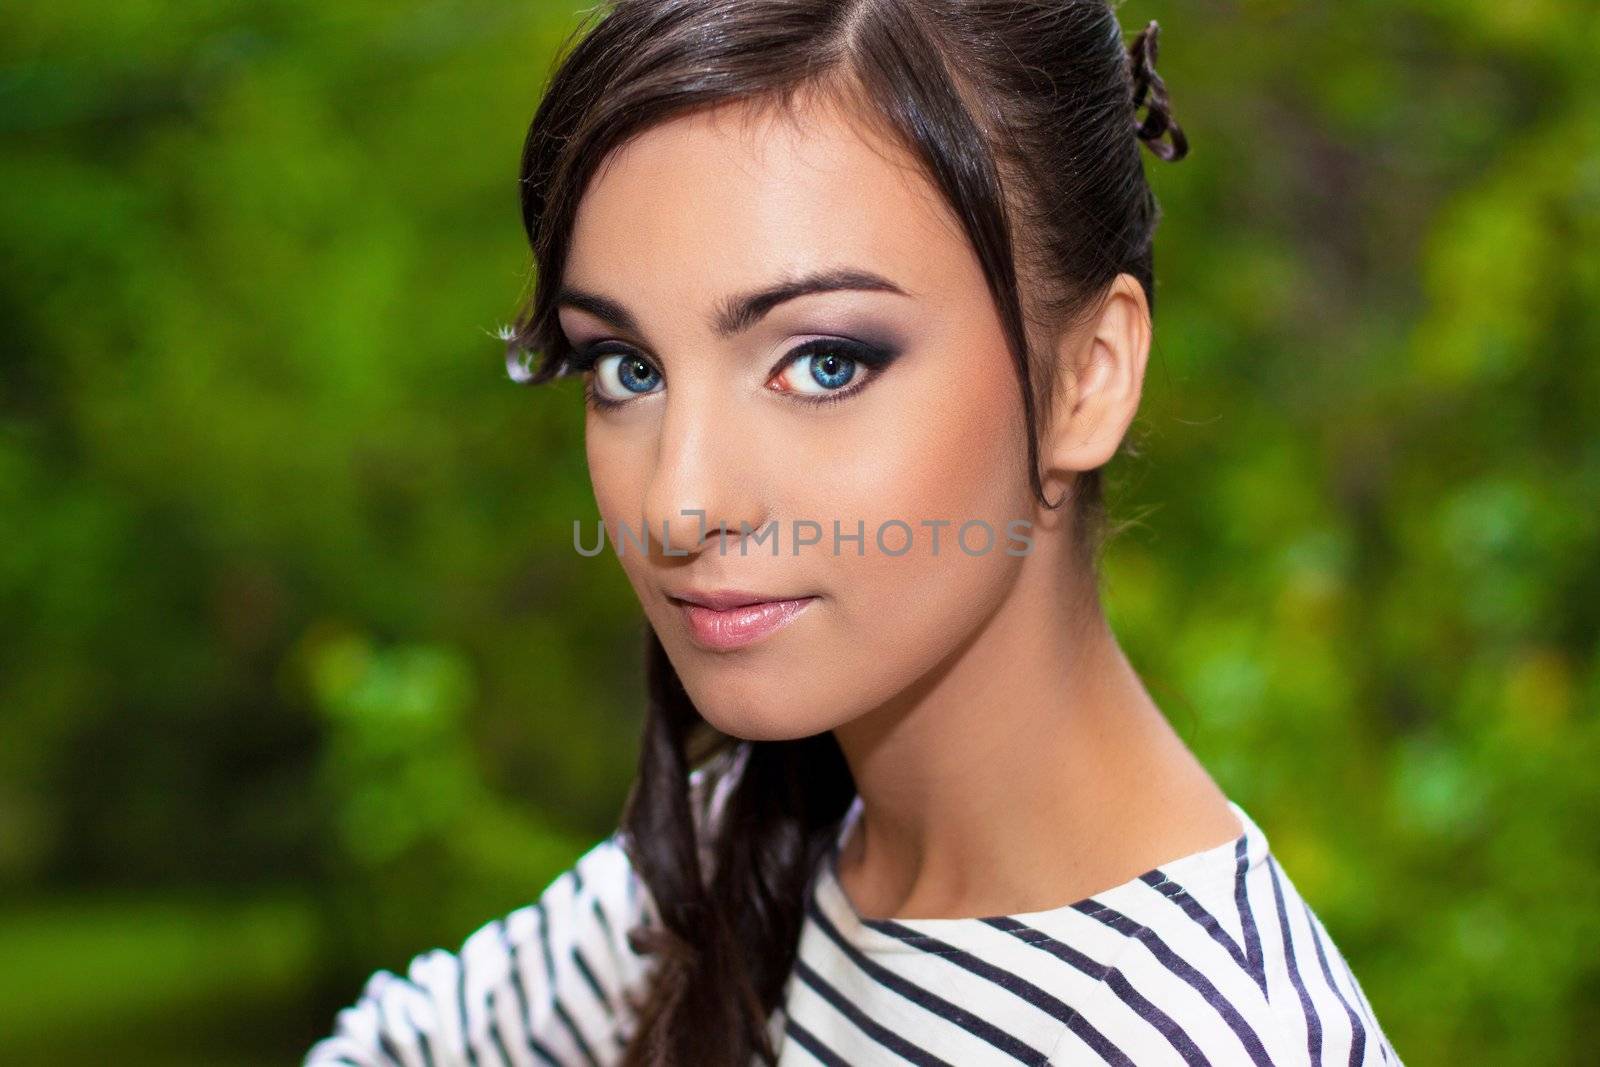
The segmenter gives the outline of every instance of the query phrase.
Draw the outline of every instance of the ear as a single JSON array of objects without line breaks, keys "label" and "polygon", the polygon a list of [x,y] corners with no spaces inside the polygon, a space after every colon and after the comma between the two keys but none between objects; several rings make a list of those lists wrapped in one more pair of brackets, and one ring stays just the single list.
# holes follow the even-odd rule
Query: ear
[{"label": "ear", "polygon": [[1052,400],[1050,427],[1042,442],[1041,460],[1047,474],[1056,476],[1096,469],[1111,460],[1134,418],[1140,402],[1152,333],[1147,299],[1140,283],[1131,274],[1121,273],[1111,282],[1093,319],[1059,335],[1055,349],[1059,380]]}]

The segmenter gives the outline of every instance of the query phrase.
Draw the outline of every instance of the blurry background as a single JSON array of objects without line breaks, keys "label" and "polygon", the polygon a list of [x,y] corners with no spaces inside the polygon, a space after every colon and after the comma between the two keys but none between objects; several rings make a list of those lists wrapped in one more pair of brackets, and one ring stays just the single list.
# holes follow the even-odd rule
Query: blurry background
[{"label": "blurry background", "polygon": [[[631,775],[642,699],[639,610],[614,560],[573,553],[570,520],[593,518],[576,382],[531,392],[508,381],[494,329],[511,318],[529,280],[514,184],[520,140],[577,2],[52,2],[0,7],[0,1057],[5,1063],[260,1064],[295,1062],[366,978],[525,902],[615,823]],[[1253,813],[1349,958],[1407,1064],[1587,1063],[1600,999],[1600,260],[1600,16],[1583,1],[1403,0],[1325,4],[1125,1],[1124,30],[1161,20],[1160,65],[1193,153],[1176,167],[1145,157],[1166,213],[1158,246],[1159,314],[1137,456],[1114,464],[1113,510],[1138,523],[1110,549],[1109,606],[1130,655],[1171,717],[1232,796]]]}]

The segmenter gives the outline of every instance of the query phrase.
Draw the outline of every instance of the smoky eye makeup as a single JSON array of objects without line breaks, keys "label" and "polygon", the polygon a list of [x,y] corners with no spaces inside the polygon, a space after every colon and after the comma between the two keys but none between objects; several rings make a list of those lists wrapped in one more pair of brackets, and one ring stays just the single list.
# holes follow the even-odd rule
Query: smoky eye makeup
[{"label": "smoky eye makeup", "polygon": [[[812,337],[788,349],[767,376],[770,389],[796,402],[814,406],[826,406],[843,402],[868,388],[901,354],[901,346],[890,342],[831,335]],[[612,339],[572,345],[563,360],[560,377],[584,375],[586,402],[596,410],[613,410],[660,390],[666,376],[651,358],[629,344]]]},{"label": "smoky eye makeup", "polygon": [[585,397],[587,405],[598,410],[612,410],[631,402],[631,398],[618,398],[606,395],[607,391],[629,393],[639,397],[656,391],[657,385],[664,381],[664,376],[651,360],[632,346],[612,340],[575,345],[563,359],[559,377],[583,375],[585,380]]}]

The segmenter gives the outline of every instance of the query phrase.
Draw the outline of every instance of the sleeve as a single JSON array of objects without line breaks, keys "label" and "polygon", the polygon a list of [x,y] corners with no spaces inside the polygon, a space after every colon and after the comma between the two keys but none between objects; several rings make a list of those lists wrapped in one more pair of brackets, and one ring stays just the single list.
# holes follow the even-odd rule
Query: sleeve
[{"label": "sleeve", "polygon": [[381,970],[370,978],[356,1003],[338,1013],[333,1033],[310,1049],[303,1067],[457,1067],[522,1067],[528,1065],[591,1067],[615,1062],[624,1048],[632,1020],[629,999],[641,995],[650,961],[634,952],[627,940],[628,929],[656,921],[647,890],[626,857],[618,832],[600,842],[548,886],[536,902],[489,923],[471,935],[456,954],[437,949],[415,957],[403,977]]},{"label": "sleeve", "polygon": [[[415,957],[403,977],[381,970],[370,978],[356,1003],[338,1012],[333,1033],[310,1048],[302,1067],[603,1067],[617,1062],[633,1030],[635,1003],[643,996],[654,961],[635,953],[626,936],[635,926],[655,926],[661,921],[649,890],[628,859],[620,829],[591,848],[542,892],[536,901],[473,932],[456,954],[437,949]],[[718,814],[735,777],[708,766],[691,773],[692,805],[700,827]],[[742,750],[718,767],[742,768]]]}]

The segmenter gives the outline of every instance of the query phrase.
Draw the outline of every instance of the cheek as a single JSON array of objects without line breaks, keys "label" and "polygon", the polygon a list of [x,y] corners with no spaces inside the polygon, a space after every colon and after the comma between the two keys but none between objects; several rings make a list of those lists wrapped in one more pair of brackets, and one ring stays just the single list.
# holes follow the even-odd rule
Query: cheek
[{"label": "cheek", "polygon": [[920,485],[901,483],[897,492],[884,491],[882,516],[867,515],[865,555],[846,544],[831,562],[838,645],[855,666],[847,673],[859,679],[877,676],[889,695],[931,667],[988,617],[1006,596],[1024,560],[1006,551],[1020,549],[1008,522],[1028,516],[1008,477],[994,469],[998,456],[982,451],[940,458],[942,471],[932,476],[919,464]]},{"label": "cheek", "polygon": [[[643,442],[631,441],[611,427],[595,428],[592,424],[586,432],[585,444],[589,474],[597,511],[605,527],[607,544],[639,597],[642,605],[648,605],[650,561],[638,550],[638,539],[645,536],[643,506],[650,471],[647,465],[639,461]],[[617,547],[624,523],[629,531],[626,551],[618,553]],[[649,533],[653,548],[660,530]]]},{"label": "cheek", "polygon": [[586,431],[585,444],[588,469],[597,508],[610,529],[614,524],[625,520],[638,530],[649,470],[638,461],[638,447],[628,445],[612,429],[596,428],[592,420]]}]

